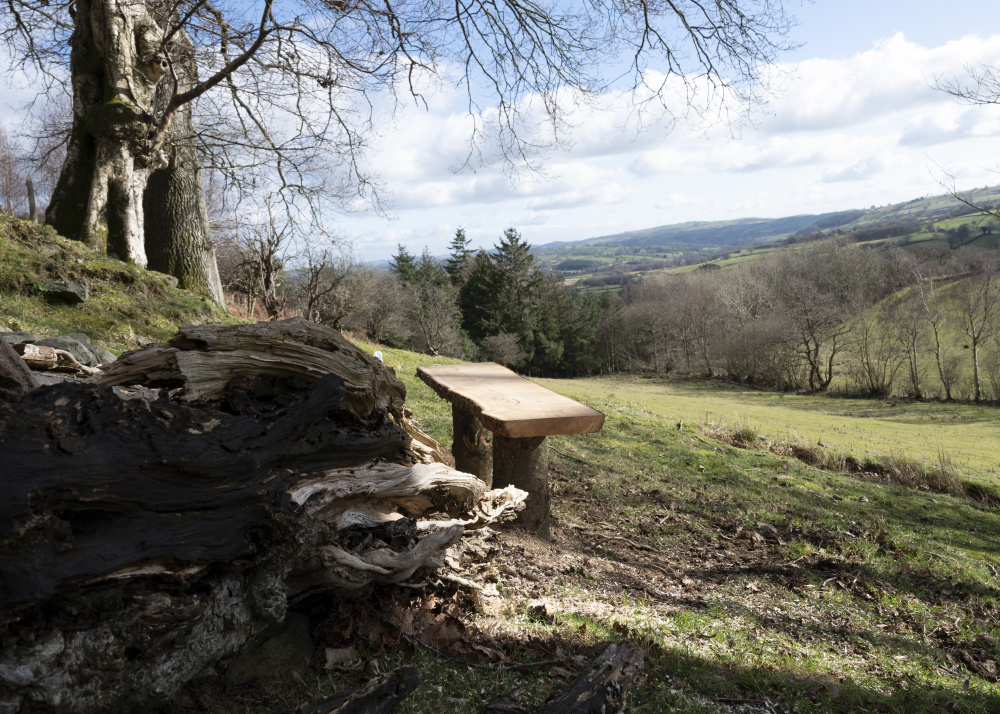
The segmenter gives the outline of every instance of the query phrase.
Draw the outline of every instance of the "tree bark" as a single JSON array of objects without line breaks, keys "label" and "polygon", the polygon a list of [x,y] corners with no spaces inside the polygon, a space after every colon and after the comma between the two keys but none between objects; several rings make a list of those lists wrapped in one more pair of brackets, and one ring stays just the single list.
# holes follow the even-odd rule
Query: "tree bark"
[{"label": "tree bark", "polygon": [[493,475],[489,455],[488,433],[474,412],[464,408],[460,403],[452,402],[453,424],[453,435],[452,452],[457,470],[472,474],[481,479],[489,487],[493,484]]},{"label": "tree bark", "polygon": [[86,214],[96,169],[97,149],[97,137],[89,125],[88,114],[99,109],[104,95],[104,67],[94,41],[92,25],[89,21],[91,0],[78,0],[76,17],[82,20],[76,22],[70,40],[70,73],[73,92],[73,117],[66,158],[46,210],[45,221],[65,237],[85,242],[95,248],[104,249],[104,243],[86,232],[81,218]]},{"label": "tree bark", "polygon": [[29,218],[30,222],[35,223],[37,222],[37,213],[34,188],[32,179],[30,176],[25,179],[29,211]]},{"label": "tree bark", "polygon": [[157,52],[162,31],[143,2],[124,0],[78,0],[74,16],[75,27],[71,39],[71,76],[74,92],[73,125],[66,159],[46,214],[46,221],[67,237],[80,240],[115,257],[145,268],[147,261],[145,247],[143,197],[150,173],[165,164],[165,156],[150,140],[154,90],[166,70],[166,62]]},{"label": "tree bark", "polygon": [[538,714],[601,714],[624,711],[626,695],[632,681],[643,672],[643,655],[641,646],[637,642],[610,643],[600,656],[564,690],[544,707]]},{"label": "tree bark", "polygon": [[525,528],[543,538],[549,538],[549,512],[550,498],[548,482],[548,456],[547,437],[508,438],[494,433],[493,442],[493,484],[495,488],[501,488],[511,485],[528,493],[525,509],[517,519]]},{"label": "tree bark", "polygon": [[[145,246],[149,268],[176,277],[181,288],[208,295],[217,305],[224,307],[225,302],[214,249],[194,137],[195,131],[191,105],[187,104],[178,109],[167,135],[169,165],[150,174],[143,200],[145,217]],[[190,40],[182,30],[174,35],[175,57],[174,64],[178,79],[178,92],[186,91],[197,82],[197,68]]]}]

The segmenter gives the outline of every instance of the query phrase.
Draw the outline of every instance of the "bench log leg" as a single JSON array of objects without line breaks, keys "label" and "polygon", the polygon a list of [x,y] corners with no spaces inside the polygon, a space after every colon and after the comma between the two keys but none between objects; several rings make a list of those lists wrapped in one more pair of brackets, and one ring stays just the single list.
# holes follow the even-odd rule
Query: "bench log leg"
[{"label": "bench log leg", "polygon": [[488,488],[492,488],[493,476],[489,462],[488,432],[483,426],[475,413],[462,408],[456,404],[452,404],[453,422],[453,435],[452,452],[457,470],[474,475],[484,482]]},{"label": "bench log leg", "polygon": [[548,453],[547,437],[508,438],[494,433],[493,444],[493,488],[502,488],[510,484],[529,493],[525,509],[519,516],[518,521],[532,532],[544,538],[549,538],[549,516]]}]

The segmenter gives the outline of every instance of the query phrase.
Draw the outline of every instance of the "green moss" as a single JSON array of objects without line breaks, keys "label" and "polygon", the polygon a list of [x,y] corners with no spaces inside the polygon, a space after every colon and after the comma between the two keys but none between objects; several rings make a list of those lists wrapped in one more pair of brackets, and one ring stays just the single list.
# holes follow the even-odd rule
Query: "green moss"
[{"label": "green moss", "polygon": [[[167,287],[161,275],[108,257],[80,242],[59,237],[52,228],[0,215],[0,330],[29,331],[45,336],[78,332],[86,333],[98,343],[116,353],[137,347],[143,343],[167,341],[182,324],[215,322],[234,323],[238,321],[198,295],[186,290]],[[42,287],[47,280],[82,280],[87,282],[90,296],[87,302],[77,306],[51,304],[45,300]]]}]

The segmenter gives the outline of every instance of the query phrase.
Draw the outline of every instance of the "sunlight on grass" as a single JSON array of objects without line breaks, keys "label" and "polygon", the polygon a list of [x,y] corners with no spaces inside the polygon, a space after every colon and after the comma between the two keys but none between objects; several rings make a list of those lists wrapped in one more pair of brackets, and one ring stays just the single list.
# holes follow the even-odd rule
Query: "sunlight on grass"
[{"label": "sunlight on grass", "polygon": [[937,464],[941,453],[948,455],[961,475],[989,483],[1000,483],[1000,409],[969,404],[919,403],[894,403],[874,400],[844,399],[756,391],[716,382],[690,382],[638,377],[600,377],[569,380],[537,380],[544,385],[600,408],[612,398],[637,402],[665,420],[698,422],[706,425],[735,427],[741,422],[751,424],[756,431],[770,437],[792,440],[803,439],[859,455],[888,455],[900,453],[928,464]]}]

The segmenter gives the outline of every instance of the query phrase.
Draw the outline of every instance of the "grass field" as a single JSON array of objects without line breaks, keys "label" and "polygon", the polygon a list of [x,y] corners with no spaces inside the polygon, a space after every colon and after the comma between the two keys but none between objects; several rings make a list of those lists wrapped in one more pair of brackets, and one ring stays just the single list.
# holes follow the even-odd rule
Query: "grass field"
[{"label": "grass field", "polygon": [[760,432],[773,437],[795,440],[799,438],[861,455],[899,454],[928,463],[937,463],[939,451],[945,452],[966,477],[1000,484],[1000,410],[994,407],[931,402],[907,403],[857,399],[844,399],[755,391],[720,382],[688,381],[635,377],[613,377],[570,380],[538,380],[547,386],[596,405],[607,405],[622,401],[634,403],[670,423],[681,421],[710,425],[733,426],[738,419],[752,425]]},{"label": "grass field", "polygon": [[[544,381],[548,386],[602,408],[608,420],[599,434],[551,438],[552,541],[542,541],[514,528],[501,530],[491,559],[460,572],[483,587],[471,600],[447,585],[373,594],[364,608],[393,597],[427,609],[445,601],[469,639],[522,664],[559,657],[589,660],[595,642],[637,638],[644,646],[646,679],[632,689],[628,703],[633,714],[757,714],[781,712],[987,713],[1000,711],[1000,690],[996,676],[1000,631],[1000,513],[963,498],[924,492],[816,468],[760,449],[739,449],[707,437],[701,427],[705,406],[727,400],[741,408],[754,398],[728,390],[676,385],[651,398],[648,381],[598,380]],[[373,671],[385,671],[406,662],[421,669],[422,685],[396,710],[408,714],[480,714],[491,697],[506,693],[536,710],[550,693],[560,690],[580,665],[548,666],[509,672],[467,666],[383,633],[383,644],[355,640],[365,668],[352,671],[315,671],[299,682],[289,678],[228,690],[194,689],[196,700],[217,695],[225,712],[237,696],[241,711],[266,712],[279,705],[291,707],[367,681]],[[408,386],[407,402],[420,424],[444,444],[450,443],[450,409],[414,376],[417,365],[449,362],[383,348],[384,357]],[[776,430],[807,418],[834,420],[854,403],[759,396],[786,402],[770,408]],[[857,410],[850,418],[896,424],[929,421],[935,404],[890,416]],[[961,409],[952,413],[967,426],[989,421]],[[769,408],[763,402],[755,408],[763,423]]]}]

